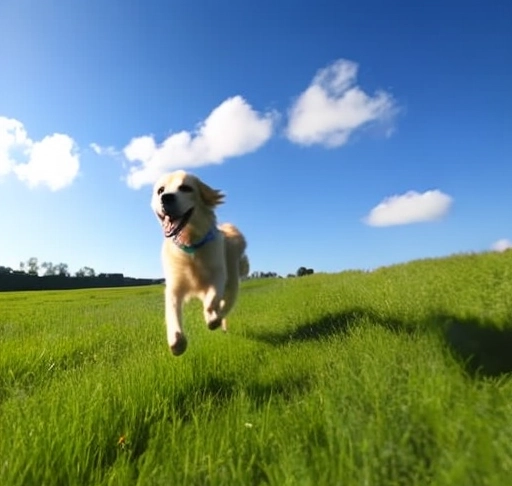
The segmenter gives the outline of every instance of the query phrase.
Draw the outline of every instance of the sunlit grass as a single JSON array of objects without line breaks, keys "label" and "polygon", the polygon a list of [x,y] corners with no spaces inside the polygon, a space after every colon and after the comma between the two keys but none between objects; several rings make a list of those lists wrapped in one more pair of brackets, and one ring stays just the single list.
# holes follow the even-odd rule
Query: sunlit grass
[{"label": "sunlit grass", "polygon": [[189,349],[180,359],[170,355],[165,341],[162,286],[153,287],[0,294],[0,485],[140,484],[244,485],[257,484],[288,485],[505,485],[512,474],[512,252],[415,262],[367,273],[361,272],[245,282],[226,335],[206,330],[197,304],[188,307],[185,314]]}]

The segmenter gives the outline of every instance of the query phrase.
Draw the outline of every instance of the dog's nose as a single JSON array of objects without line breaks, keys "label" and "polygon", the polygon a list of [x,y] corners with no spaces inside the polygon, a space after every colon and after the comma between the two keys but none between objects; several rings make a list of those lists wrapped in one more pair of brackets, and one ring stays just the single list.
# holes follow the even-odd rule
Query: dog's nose
[{"label": "dog's nose", "polygon": [[162,204],[170,204],[174,202],[176,198],[175,194],[171,193],[164,193],[163,195],[162,193],[161,200]]}]

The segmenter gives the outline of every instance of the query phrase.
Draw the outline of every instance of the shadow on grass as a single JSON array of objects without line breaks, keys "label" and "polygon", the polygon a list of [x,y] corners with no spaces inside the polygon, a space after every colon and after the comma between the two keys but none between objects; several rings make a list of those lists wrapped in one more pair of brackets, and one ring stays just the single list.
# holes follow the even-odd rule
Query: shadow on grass
[{"label": "shadow on grass", "polygon": [[[140,410],[140,416],[133,422],[137,425],[130,431],[129,444],[118,442],[118,450],[110,449],[101,456],[100,466],[104,468],[111,467],[121,455],[127,454],[130,462],[136,462],[148,448],[148,444],[153,434],[153,426],[164,420],[177,423],[183,426],[194,421],[199,416],[205,419],[209,413],[215,414],[238,395],[245,395],[257,409],[268,406],[272,398],[279,398],[288,401],[306,392],[311,386],[311,382],[308,376],[304,374],[299,374],[295,376],[268,380],[264,378],[246,383],[231,377],[224,377],[212,374],[204,378],[201,383],[194,383],[169,398],[166,410],[160,409],[151,416],[147,416],[147,410]],[[257,475],[265,474],[262,470]]]},{"label": "shadow on grass", "polygon": [[272,345],[279,346],[298,342],[317,341],[340,335],[344,335],[349,330],[355,326],[366,323],[377,324],[395,332],[399,332],[410,333],[414,328],[396,319],[388,318],[384,319],[372,310],[368,310],[357,308],[343,312],[325,315],[315,321],[307,322],[287,332],[271,332],[260,333],[248,330],[247,337]]},{"label": "shadow on grass", "polygon": [[500,329],[495,322],[480,320],[476,318],[462,318],[443,313],[433,314],[421,321],[406,321],[393,317],[383,316],[370,309],[357,308],[334,314],[328,314],[314,321],[304,323],[286,332],[248,332],[247,337],[275,346],[280,346],[310,341],[318,341],[337,336],[344,336],[353,326],[372,326],[376,325],[397,333],[409,334],[414,333],[439,333],[454,356],[461,361],[465,370],[473,376],[498,376],[512,372],[512,328]]},{"label": "shadow on grass", "polygon": [[174,410],[183,423],[189,421],[202,404],[212,404],[219,407],[233,399],[233,397],[243,394],[257,407],[265,405],[273,397],[279,397],[288,401],[298,394],[304,393],[310,388],[311,384],[307,375],[302,373],[294,376],[288,376],[278,379],[268,379],[264,377],[246,382],[242,382],[234,377],[223,377],[215,375],[208,376],[200,385],[196,384],[183,390],[174,401]]},{"label": "shadow on grass", "polygon": [[455,318],[451,316],[440,316],[437,320],[443,323],[444,337],[452,352],[464,362],[467,371],[473,375],[498,376],[512,372],[512,328],[500,329],[492,322],[483,322],[473,318],[465,319]]}]

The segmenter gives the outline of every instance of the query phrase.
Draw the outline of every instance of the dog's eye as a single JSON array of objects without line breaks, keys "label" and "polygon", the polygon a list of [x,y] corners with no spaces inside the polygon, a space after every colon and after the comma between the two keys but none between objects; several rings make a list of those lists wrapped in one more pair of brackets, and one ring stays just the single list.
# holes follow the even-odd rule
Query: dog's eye
[{"label": "dog's eye", "polygon": [[157,191],[157,195],[161,195],[164,191],[165,190],[164,186],[160,186],[162,187],[159,187]]},{"label": "dog's eye", "polygon": [[181,184],[178,188],[179,191],[184,192],[193,192],[193,188],[189,185],[185,184]]}]

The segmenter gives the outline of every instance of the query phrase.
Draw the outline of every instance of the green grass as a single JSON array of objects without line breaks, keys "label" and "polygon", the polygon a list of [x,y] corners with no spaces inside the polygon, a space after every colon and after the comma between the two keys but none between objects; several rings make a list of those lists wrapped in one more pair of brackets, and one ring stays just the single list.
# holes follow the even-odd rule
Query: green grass
[{"label": "green grass", "polygon": [[5,485],[305,485],[508,485],[512,472],[512,252],[420,261],[373,271],[245,282],[226,335],[206,330],[198,303],[188,306],[185,315],[189,347],[184,356],[175,359],[167,349],[163,319],[163,287],[153,287],[0,294],[0,484]]}]

